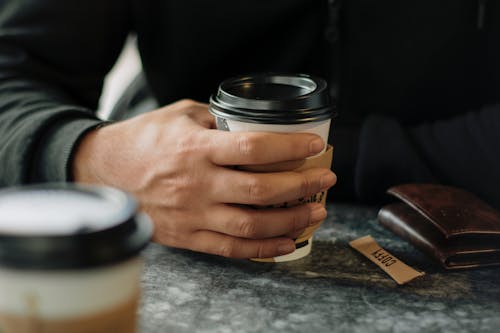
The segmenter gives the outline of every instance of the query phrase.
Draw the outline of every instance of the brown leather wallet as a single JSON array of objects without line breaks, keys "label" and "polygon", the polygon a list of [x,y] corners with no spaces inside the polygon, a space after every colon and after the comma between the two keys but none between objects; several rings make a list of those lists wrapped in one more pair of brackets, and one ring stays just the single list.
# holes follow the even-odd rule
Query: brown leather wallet
[{"label": "brown leather wallet", "polygon": [[386,205],[380,210],[378,216],[379,223],[418,248],[434,257],[447,269],[456,269],[500,265],[500,213],[469,192],[458,188],[434,184],[406,184],[390,188],[387,192],[401,200],[402,202]]}]

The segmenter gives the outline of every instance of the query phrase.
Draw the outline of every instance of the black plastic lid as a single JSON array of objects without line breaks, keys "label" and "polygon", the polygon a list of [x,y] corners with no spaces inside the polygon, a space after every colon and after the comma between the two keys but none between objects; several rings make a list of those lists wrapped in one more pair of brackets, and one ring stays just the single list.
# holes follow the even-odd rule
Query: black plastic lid
[{"label": "black plastic lid", "polygon": [[216,94],[210,97],[210,112],[216,116],[221,118],[253,123],[274,124],[295,124],[309,122],[315,122],[329,119],[335,116],[335,108],[331,102],[326,81],[320,78],[304,74],[283,74],[270,73],[266,74],[257,74],[231,78],[221,83]]},{"label": "black plastic lid", "polygon": [[137,213],[137,203],[131,196],[121,191],[107,187],[86,186],[58,183],[12,188],[0,191],[0,267],[23,269],[45,269],[49,270],[90,268],[114,263],[125,260],[134,256],[147,245],[152,235],[152,224],[147,216]]}]

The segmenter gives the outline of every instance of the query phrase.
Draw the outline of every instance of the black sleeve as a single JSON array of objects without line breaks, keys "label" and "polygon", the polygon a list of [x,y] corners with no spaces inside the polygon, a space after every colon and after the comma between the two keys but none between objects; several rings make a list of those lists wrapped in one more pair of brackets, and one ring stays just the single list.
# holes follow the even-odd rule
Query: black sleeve
[{"label": "black sleeve", "polygon": [[[350,136],[340,131],[340,136],[335,141],[341,156],[334,158],[339,164],[339,182],[343,181],[341,170],[352,169],[352,187],[358,199],[371,202],[380,202],[384,200],[384,193],[387,188],[393,185],[412,182],[437,182],[463,188],[472,192],[495,207],[500,209],[500,105],[486,107],[479,111],[470,112],[450,119],[429,123],[425,123],[409,128],[403,126],[393,118],[382,116],[370,116],[364,123],[357,135],[355,153],[342,152],[342,145],[352,146],[352,137],[356,130],[350,131]],[[343,161],[339,159],[343,156],[352,156]]]},{"label": "black sleeve", "polygon": [[0,0],[0,186],[32,182],[63,181],[69,180],[68,164],[73,147],[84,133],[102,123],[95,115],[104,77],[115,61],[122,47],[129,29],[129,15],[126,5],[128,1],[116,0],[87,0],[83,1],[67,0]]}]

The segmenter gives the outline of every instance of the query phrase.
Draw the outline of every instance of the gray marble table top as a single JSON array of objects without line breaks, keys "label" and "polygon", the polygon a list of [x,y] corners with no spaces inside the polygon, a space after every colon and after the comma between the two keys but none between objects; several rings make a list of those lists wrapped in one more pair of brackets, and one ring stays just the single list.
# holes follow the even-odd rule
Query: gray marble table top
[{"label": "gray marble table top", "polygon": [[[331,203],[328,207],[329,217],[316,233],[311,255],[301,260],[285,263],[257,263],[245,260],[234,260],[164,247],[153,243],[144,252],[146,264],[142,282],[143,293],[140,310],[140,333],[175,332],[389,332],[500,332],[500,268],[481,269],[455,272],[444,271],[421,253],[379,225],[376,220],[377,208]],[[349,247],[347,242],[370,233],[384,248],[415,268],[425,271],[427,275],[400,287],[376,266]]]}]

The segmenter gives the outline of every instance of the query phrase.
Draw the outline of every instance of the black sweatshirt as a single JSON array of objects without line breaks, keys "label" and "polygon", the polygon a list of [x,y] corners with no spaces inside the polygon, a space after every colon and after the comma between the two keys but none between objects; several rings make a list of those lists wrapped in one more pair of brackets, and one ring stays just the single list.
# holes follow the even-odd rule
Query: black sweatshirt
[{"label": "black sweatshirt", "polygon": [[0,0],[0,185],[71,180],[69,166],[74,148],[83,135],[100,124],[95,113],[104,77],[116,60],[128,33],[135,31],[147,80],[158,102],[164,105],[186,97],[206,102],[221,80],[230,76],[251,72],[306,72],[327,78],[338,99],[340,116],[335,120],[332,130],[335,152],[334,167],[340,179],[332,196],[337,199],[353,197],[366,201],[380,201],[387,186],[408,182],[438,182],[462,187],[475,193],[496,207],[500,206],[500,1],[472,0],[387,0],[383,1],[363,0],[327,1],[323,0],[87,0]]}]

